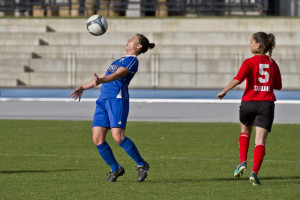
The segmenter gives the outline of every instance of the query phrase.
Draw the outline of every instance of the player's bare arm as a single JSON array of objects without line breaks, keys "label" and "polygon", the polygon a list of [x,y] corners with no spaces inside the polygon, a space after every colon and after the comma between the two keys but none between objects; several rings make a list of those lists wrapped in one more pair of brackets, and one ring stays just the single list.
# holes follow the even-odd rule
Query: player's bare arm
[{"label": "player's bare arm", "polygon": [[217,95],[218,99],[222,99],[225,95],[226,97],[226,94],[227,92],[235,87],[240,84],[240,81],[236,80],[238,79],[233,79],[228,85],[228,86],[224,88],[222,92],[221,92]]},{"label": "player's bare arm", "polygon": [[94,87],[96,78],[95,78],[90,81],[78,87],[71,93],[71,97],[75,100],[79,99],[80,102],[81,98],[81,97],[84,90],[89,89],[93,87]]},{"label": "player's bare arm", "polygon": [[75,100],[79,99],[80,102],[83,91],[94,87],[97,86],[97,80],[100,78],[105,77],[106,71],[100,75],[100,76],[99,78],[95,72],[94,77],[94,78],[90,81],[76,88],[73,92],[72,94],[71,92],[71,97]]},{"label": "player's bare arm", "polygon": [[112,82],[113,81],[118,80],[118,79],[127,75],[129,71],[128,69],[123,67],[119,67],[119,69],[114,73],[108,76],[104,77],[98,77],[97,81],[97,85],[101,84],[102,83]]}]

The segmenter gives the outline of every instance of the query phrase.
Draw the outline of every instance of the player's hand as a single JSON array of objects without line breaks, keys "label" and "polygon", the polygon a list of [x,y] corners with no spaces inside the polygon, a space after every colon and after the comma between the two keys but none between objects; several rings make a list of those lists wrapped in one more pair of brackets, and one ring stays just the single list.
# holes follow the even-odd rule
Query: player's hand
[{"label": "player's hand", "polygon": [[222,91],[223,92],[218,93],[217,98],[220,99],[222,99],[225,95],[226,97],[226,92]]},{"label": "player's hand", "polygon": [[72,92],[74,93],[71,93],[71,95],[72,99],[77,100],[79,97],[79,102],[81,99],[81,97],[84,90],[82,86],[81,86],[77,88]]},{"label": "player's hand", "polygon": [[94,87],[95,87],[100,84],[101,84],[101,82],[99,77],[95,72],[94,74]]}]

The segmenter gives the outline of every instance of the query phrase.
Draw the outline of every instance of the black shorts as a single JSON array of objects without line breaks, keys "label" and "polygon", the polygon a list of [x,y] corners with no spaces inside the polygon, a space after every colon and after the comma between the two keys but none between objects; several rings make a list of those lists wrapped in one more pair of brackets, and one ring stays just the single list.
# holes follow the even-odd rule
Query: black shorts
[{"label": "black shorts", "polygon": [[271,132],[271,130],[274,118],[274,112],[275,106],[274,102],[270,101],[242,101],[241,103],[239,115],[240,115],[240,122],[246,126],[248,126],[247,127],[251,125],[263,128]]}]

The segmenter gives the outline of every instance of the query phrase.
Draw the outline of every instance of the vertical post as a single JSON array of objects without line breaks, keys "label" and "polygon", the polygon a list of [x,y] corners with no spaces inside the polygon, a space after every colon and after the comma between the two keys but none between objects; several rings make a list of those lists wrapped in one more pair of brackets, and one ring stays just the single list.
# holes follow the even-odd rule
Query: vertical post
[{"label": "vertical post", "polygon": [[269,7],[268,0],[264,0],[263,5],[262,12],[263,10],[262,14],[263,16],[267,16],[268,8]]},{"label": "vertical post", "polygon": [[66,76],[67,80],[67,86],[71,87],[72,86],[72,82],[71,84],[72,81],[71,78],[72,80],[71,75],[71,62],[72,58],[71,60],[71,54],[68,54],[67,57],[67,78]]},{"label": "vertical post", "polygon": [[196,89],[198,86],[198,55],[199,54],[195,53],[195,83]]},{"label": "vertical post", "polygon": [[234,69],[235,67],[234,73],[236,74],[238,70],[239,60],[239,54],[237,53],[235,54],[234,55],[235,65]]},{"label": "vertical post", "polygon": [[160,77],[160,73],[159,58],[159,54],[155,54],[155,63],[156,71],[155,69],[156,73],[154,74],[156,74],[155,78],[156,82],[155,84],[156,88],[158,88],[160,84],[160,79],[159,81]]},{"label": "vertical post", "polygon": [[151,85],[154,89],[155,87],[155,54],[151,54],[151,59],[150,57],[151,61],[150,59],[151,71],[150,75],[151,77]]},{"label": "vertical post", "polygon": [[76,60],[76,54],[74,54],[76,53],[72,54],[72,86],[78,85],[77,84],[76,77],[77,79],[76,75],[77,73]]},{"label": "vertical post", "polygon": [[16,8],[16,4],[15,0],[12,1],[12,6],[13,12],[14,12]]},{"label": "vertical post", "polygon": [[88,17],[94,14],[95,12],[94,8],[96,5],[96,0],[85,0],[85,16],[89,16]]},{"label": "vertical post", "polygon": [[294,0],[293,3],[293,16],[300,16],[299,10],[300,10],[299,0]]},{"label": "vertical post", "polygon": [[296,16],[300,16],[300,4],[299,0],[297,1],[296,2],[296,14],[295,12]]},{"label": "vertical post", "polygon": [[[29,86],[31,86],[31,76],[32,72],[29,72],[28,75],[28,81],[26,85]],[[32,56],[30,53],[27,58],[28,58],[28,66],[31,66],[32,62]]]},{"label": "vertical post", "polygon": [[168,11],[167,0],[156,0],[156,10],[155,15],[158,17],[167,17],[168,15]]},{"label": "vertical post", "polygon": [[140,1],[142,0],[128,0],[128,7],[126,11],[126,17],[141,17],[141,3]]},{"label": "vertical post", "polygon": [[43,9],[44,11],[45,7],[45,0],[41,0],[40,5],[42,10]]}]

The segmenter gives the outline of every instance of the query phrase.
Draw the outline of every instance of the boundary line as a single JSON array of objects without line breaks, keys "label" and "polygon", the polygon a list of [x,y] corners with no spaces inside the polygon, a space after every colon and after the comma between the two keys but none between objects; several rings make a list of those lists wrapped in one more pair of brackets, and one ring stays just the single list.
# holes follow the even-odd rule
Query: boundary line
[{"label": "boundary line", "polygon": [[[219,104],[226,103],[239,103],[242,101],[239,99],[225,99],[221,100],[217,99],[155,99],[134,98],[130,99],[130,102],[137,103],[221,103]],[[0,98],[0,102],[78,102],[78,100],[74,101],[73,99],[69,98]],[[300,100],[278,100],[274,103],[279,104],[300,104]],[[80,100],[82,101],[80,102],[96,102],[97,98],[84,98]]]}]

